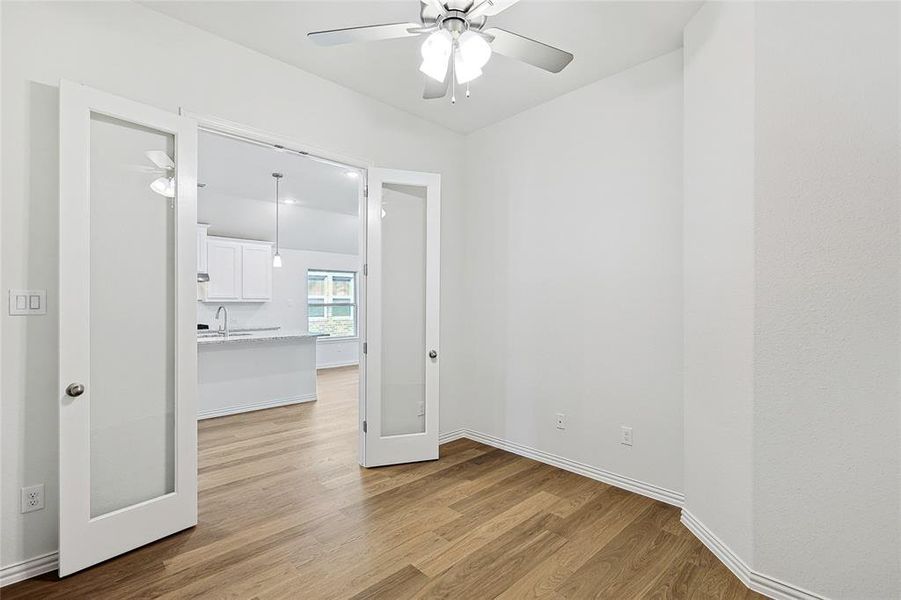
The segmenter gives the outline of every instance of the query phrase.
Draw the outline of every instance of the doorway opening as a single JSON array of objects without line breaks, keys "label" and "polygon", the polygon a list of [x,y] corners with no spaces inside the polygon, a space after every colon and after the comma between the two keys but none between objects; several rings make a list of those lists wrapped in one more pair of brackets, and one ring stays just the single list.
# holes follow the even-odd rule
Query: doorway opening
[{"label": "doorway opening", "polygon": [[[263,437],[270,433],[263,426],[267,421],[293,420],[323,429],[350,433],[346,449],[362,455],[358,449],[364,402],[359,384],[365,327],[365,166],[322,157],[248,135],[201,127],[198,133],[197,252],[198,402],[200,469],[204,469],[203,451],[216,445],[206,432],[229,428],[239,436],[253,430]],[[256,428],[241,427],[246,423],[257,423]]]}]

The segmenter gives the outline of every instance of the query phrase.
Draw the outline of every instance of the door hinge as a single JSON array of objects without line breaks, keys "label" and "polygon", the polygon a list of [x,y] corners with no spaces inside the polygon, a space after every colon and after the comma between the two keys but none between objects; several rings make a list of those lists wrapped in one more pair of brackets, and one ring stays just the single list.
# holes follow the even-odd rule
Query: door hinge
[{"label": "door hinge", "polygon": [[364,354],[367,354],[368,348],[368,344],[367,342],[363,342],[363,345],[362,350]]},{"label": "door hinge", "polygon": [[364,199],[368,199],[369,195],[369,190],[368,185],[364,187]]},{"label": "door hinge", "polygon": [[363,272],[364,276],[368,276],[368,263],[364,263],[363,268]]},{"label": "door hinge", "polygon": [[365,419],[362,424],[362,429],[363,433],[367,433],[367,422]]}]

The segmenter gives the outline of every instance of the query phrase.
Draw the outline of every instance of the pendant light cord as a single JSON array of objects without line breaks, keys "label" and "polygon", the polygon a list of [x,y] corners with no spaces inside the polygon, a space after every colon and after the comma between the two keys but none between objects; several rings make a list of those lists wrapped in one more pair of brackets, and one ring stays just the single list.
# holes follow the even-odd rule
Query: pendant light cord
[{"label": "pendant light cord", "polygon": [[275,178],[276,186],[275,203],[276,201],[276,216],[275,239],[275,253],[277,257],[279,254],[279,186],[280,180],[284,175],[281,173],[276,172],[271,174]]},{"label": "pendant light cord", "polygon": [[280,253],[279,252],[279,182],[279,178],[276,178],[276,199],[275,197],[276,205],[276,234],[275,238],[276,244],[276,254]]}]

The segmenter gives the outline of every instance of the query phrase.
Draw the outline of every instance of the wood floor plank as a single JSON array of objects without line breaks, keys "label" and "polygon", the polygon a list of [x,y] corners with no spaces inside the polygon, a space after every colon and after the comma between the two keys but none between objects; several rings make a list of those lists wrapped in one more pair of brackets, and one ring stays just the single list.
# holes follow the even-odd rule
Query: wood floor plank
[{"label": "wood floor plank", "polygon": [[525,599],[642,598],[685,600],[739,600],[756,598],[680,523],[677,508],[463,438],[441,446],[439,461],[363,469],[357,464],[357,370],[353,367],[319,371],[319,399],[315,402],[199,421],[199,525],[61,580],[50,574],[3,588],[3,600],[31,599],[50,600],[192,599],[307,600],[440,598],[521,600]]}]

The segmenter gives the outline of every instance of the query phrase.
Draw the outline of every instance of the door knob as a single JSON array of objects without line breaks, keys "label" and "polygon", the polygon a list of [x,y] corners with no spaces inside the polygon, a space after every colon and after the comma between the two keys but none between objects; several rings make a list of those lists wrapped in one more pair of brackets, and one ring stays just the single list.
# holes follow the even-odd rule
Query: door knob
[{"label": "door knob", "polygon": [[438,355],[437,351],[434,350],[430,350],[428,354],[430,358],[434,359],[437,358]]},{"label": "door knob", "polygon": [[77,397],[83,394],[85,390],[84,385],[77,383],[72,383],[67,386],[66,390],[66,394],[71,397]]}]

